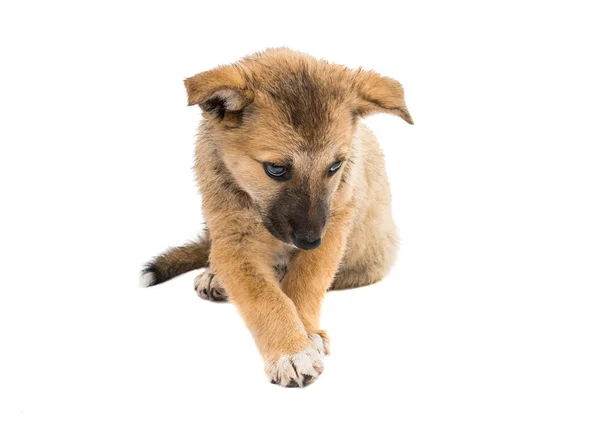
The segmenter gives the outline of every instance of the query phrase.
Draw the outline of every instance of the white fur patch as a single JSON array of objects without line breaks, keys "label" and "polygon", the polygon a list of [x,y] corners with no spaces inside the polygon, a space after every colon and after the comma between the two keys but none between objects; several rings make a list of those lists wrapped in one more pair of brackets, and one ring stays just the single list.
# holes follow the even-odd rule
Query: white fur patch
[{"label": "white fur patch", "polygon": [[321,356],[322,357],[330,354],[330,346],[328,338],[324,339],[321,335],[314,333],[316,334],[309,334],[309,338]]},{"label": "white fur patch", "polygon": [[145,288],[152,284],[155,280],[154,274],[150,272],[145,272],[147,273],[143,273],[140,277],[139,286],[141,288]]},{"label": "white fur patch", "polygon": [[306,386],[304,376],[310,376],[314,380],[322,373],[324,366],[321,353],[312,346],[308,346],[304,351],[291,355],[283,355],[278,360],[268,362],[265,366],[265,372],[267,376],[272,383],[276,383],[282,386],[287,386],[293,381],[300,387]]}]

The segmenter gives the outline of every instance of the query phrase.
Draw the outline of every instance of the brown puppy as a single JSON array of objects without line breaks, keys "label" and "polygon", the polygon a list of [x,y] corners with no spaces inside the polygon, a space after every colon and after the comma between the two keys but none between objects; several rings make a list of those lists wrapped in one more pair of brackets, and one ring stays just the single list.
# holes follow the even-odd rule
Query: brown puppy
[{"label": "brown puppy", "polygon": [[271,382],[286,386],[307,386],[323,372],[323,358],[329,351],[329,339],[319,324],[321,304],[327,290],[357,287],[377,282],[387,274],[395,258],[397,238],[390,208],[390,195],[382,152],[371,131],[359,121],[362,117],[379,112],[391,113],[413,123],[404,101],[404,90],[397,81],[369,71],[348,69],[287,49],[274,49],[247,57],[233,65],[218,67],[185,80],[190,105],[199,105],[204,113],[196,148],[195,172],[202,196],[207,232],[196,242],[168,250],[145,266],[142,279],[145,286],[158,284],[190,270],[207,267],[195,280],[197,294],[208,300],[232,300],[254,337],[265,362],[265,370]]}]

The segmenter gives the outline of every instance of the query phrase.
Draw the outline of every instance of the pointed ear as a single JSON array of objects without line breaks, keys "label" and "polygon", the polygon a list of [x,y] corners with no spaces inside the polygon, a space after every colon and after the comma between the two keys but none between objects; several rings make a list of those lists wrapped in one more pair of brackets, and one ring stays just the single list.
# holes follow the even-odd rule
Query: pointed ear
[{"label": "pointed ear", "polygon": [[251,103],[254,98],[253,92],[247,88],[246,80],[242,71],[234,65],[215,68],[215,69],[201,73],[185,80],[185,85],[188,96],[188,105],[198,105],[214,119],[222,119],[229,113],[238,113]]},{"label": "pointed ear", "polygon": [[381,112],[393,114],[400,117],[410,124],[414,123],[404,101],[404,90],[401,84],[397,80],[382,76],[375,72],[360,69],[354,72],[354,87],[358,94],[355,112],[360,116],[366,116],[375,113]]}]

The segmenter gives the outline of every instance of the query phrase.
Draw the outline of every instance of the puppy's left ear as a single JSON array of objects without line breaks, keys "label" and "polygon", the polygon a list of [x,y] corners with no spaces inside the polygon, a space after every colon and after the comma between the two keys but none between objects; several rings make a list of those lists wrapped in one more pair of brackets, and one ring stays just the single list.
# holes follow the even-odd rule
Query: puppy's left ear
[{"label": "puppy's left ear", "polygon": [[184,81],[188,96],[188,105],[198,105],[213,119],[221,120],[229,113],[239,113],[248,105],[253,102],[254,96],[253,92],[247,88],[245,76],[242,70],[235,65],[229,65],[216,68],[196,75]]},{"label": "puppy's left ear", "polygon": [[363,117],[372,114],[380,112],[393,114],[400,117],[410,124],[414,123],[405,103],[404,96],[404,90],[401,84],[397,80],[382,76],[375,72],[360,69],[354,72],[353,80],[357,98],[355,109],[356,114]]}]

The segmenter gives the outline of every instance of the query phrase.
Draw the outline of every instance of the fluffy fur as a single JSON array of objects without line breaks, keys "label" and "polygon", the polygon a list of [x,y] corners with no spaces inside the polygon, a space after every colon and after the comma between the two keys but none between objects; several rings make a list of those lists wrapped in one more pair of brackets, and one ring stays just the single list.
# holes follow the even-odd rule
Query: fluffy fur
[{"label": "fluffy fur", "polygon": [[[229,300],[236,306],[253,336],[265,362],[266,373],[270,380],[283,386],[303,386],[315,380],[323,370],[322,356],[329,350],[329,338],[319,323],[321,304],[327,290],[339,290],[372,284],[386,276],[395,260],[397,237],[391,214],[389,189],[382,152],[372,132],[360,122],[361,117],[380,112],[393,114],[412,124],[400,83],[371,71],[351,70],[287,49],[274,49],[247,57],[232,65],[222,66],[187,79],[185,83],[190,105],[199,105],[204,113],[196,148],[195,171],[202,198],[207,234],[194,243],[168,250],[148,264],[143,271],[145,281],[153,285],[193,269],[208,267],[195,281],[199,296],[211,300]],[[274,180],[264,172],[266,163],[286,166],[285,181]],[[298,242],[316,242],[316,250],[298,249]],[[329,173],[330,166],[341,159],[343,165],[336,173]]]}]

